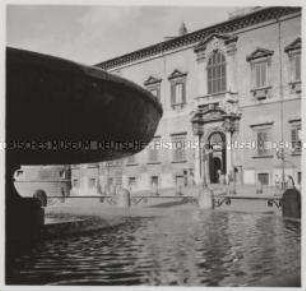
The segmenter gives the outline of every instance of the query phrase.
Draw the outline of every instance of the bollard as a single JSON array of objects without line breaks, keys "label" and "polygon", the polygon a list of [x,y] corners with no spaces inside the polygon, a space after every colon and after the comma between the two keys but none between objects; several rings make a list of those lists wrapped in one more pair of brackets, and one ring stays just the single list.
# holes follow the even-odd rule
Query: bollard
[{"label": "bollard", "polygon": [[199,189],[199,197],[198,199],[199,203],[199,207],[202,209],[213,209],[213,191],[211,189],[207,188],[201,189]]},{"label": "bollard", "polygon": [[121,188],[118,192],[118,206],[120,207],[129,208],[131,205],[130,193],[129,190],[125,189],[126,188]]},{"label": "bollard", "polygon": [[281,202],[282,202],[282,211],[283,217],[294,218],[301,218],[301,194],[295,187],[293,188],[287,189],[283,194]]}]

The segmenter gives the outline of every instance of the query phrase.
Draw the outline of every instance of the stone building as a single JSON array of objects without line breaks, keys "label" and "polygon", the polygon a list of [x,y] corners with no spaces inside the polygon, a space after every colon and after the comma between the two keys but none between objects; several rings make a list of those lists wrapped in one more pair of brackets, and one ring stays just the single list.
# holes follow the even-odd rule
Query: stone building
[{"label": "stone building", "polygon": [[49,166],[23,166],[18,170],[16,171],[14,179],[15,179],[15,186],[17,190],[22,196],[29,197],[33,197],[34,193],[38,190],[43,190],[47,196],[70,196],[71,180],[71,176],[70,166],[61,166],[63,165],[55,166]]},{"label": "stone building", "polygon": [[72,194],[77,195],[98,195],[102,193],[114,193],[118,185],[130,188],[133,192],[154,193],[158,192],[163,195],[179,193],[186,194],[195,186],[204,182],[212,184],[219,182],[220,177],[234,177],[238,185],[274,185],[277,180],[284,175],[292,175],[297,184],[301,184],[301,21],[301,9],[297,7],[258,7],[242,13],[231,14],[228,20],[193,32],[188,32],[185,25],[181,25],[178,36],[98,64],[97,66],[110,72],[131,80],[147,89],[159,99],[162,104],[164,112],[154,139],[146,149],[138,154],[127,159],[88,165],[71,165]]},{"label": "stone building", "polygon": [[96,179],[91,168],[80,179],[89,179],[90,185],[99,182],[102,190],[115,184],[122,184],[133,192],[149,190],[169,193],[165,190],[180,192],[187,192],[191,185],[199,184],[205,179],[207,183],[217,183],[221,174],[234,176],[238,184],[257,185],[273,185],[283,174],[292,175],[297,184],[301,183],[301,18],[301,9],[297,7],[267,7],[253,9],[232,15],[227,21],[189,33],[184,25],[180,29],[179,36],[98,64],[103,69],[131,80],[146,88],[159,99],[163,106],[164,114],[152,143],[142,152],[125,160],[96,164]]}]

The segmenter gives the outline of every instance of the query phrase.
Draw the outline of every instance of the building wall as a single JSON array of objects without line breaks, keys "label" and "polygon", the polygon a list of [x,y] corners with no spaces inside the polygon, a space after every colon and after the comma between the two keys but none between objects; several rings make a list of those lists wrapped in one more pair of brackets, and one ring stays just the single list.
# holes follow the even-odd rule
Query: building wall
[{"label": "building wall", "polygon": [[[169,149],[169,143],[173,134],[186,133],[186,140],[194,145],[198,137],[193,134],[191,122],[192,114],[197,110],[197,106],[217,102],[223,102],[227,95],[207,96],[207,75],[206,70],[208,55],[199,61],[194,50],[195,45],[187,45],[176,49],[110,69],[111,73],[117,74],[142,86],[148,78],[152,76],[157,79],[161,79],[160,88],[160,100],[163,106],[164,114],[157,130],[156,135],[165,146],[158,151],[159,158],[157,163],[151,164],[148,159],[150,149],[148,148],[136,155],[133,163],[129,164],[128,159],[94,165],[76,166],[72,168],[72,180],[79,180],[71,191],[77,195],[94,195],[104,193],[116,193],[116,185],[130,188],[133,193],[139,191],[155,191],[152,181],[152,176],[158,176],[158,187],[164,194],[185,191],[193,186],[197,160],[196,149],[192,146],[186,150],[186,162],[173,163],[173,150]],[[257,149],[240,148],[242,144],[255,142],[257,137],[253,125],[270,123],[271,142],[279,143],[282,139],[282,126],[284,141],[291,141],[292,119],[300,119],[301,95],[290,87],[291,74],[288,54],[284,51],[286,47],[301,35],[301,15],[292,14],[281,18],[279,23],[275,19],[234,31],[237,38],[236,49],[227,58],[227,94],[236,98],[241,115],[238,132],[234,134],[233,140],[239,147],[233,149],[233,166],[240,168],[240,182],[247,184],[256,184],[258,180],[257,175],[261,173],[269,173],[269,184],[274,184],[275,175],[280,175],[282,170],[282,161],[277,158],[276,151],[272,149],[269,157],[261,158],[257,157]],[[257,100],[252,90],[252,79],[251,64],[246,59],[258,48],[273,51],[269,68],[269,85],[268,94],[266,100]],[[170,101],[171,83],[168,78],[176,70],[186,74],[186,105],[181,109],[172,109]],[[295,179],[301,170],[301,155],[294,155],[286,149],[285,173],[292,174]],[[216,127],[222,128],[222,124],[206,125],[206,130]],[[215,44],[223,49],[225,54],[227,49],[224,44]],[[214,50],[208,46],[214,46],[212,41],[207,44],[206,50]],[[90,179],[95,180],[96,188],[90,186]],[[283,114],[281,116],[281,103],[284,99]]]},{"label": "building wall", "polygon": [[22,166],[15,174],[15,186],[20,195],[24,197],[33,197],[34,193],[38,190],[44,190],[48,197],[55,196],[70,196],[70,174],[69,167],[65,166]]}]

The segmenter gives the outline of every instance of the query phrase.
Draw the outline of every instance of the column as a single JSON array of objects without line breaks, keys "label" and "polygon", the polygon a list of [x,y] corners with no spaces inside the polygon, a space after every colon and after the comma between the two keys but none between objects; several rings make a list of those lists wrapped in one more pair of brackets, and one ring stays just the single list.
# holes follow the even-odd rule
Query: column
[{"label": "column", "polygon": [[232,169],[232,146],[231,148],[232,140],[232,136],[230,132],[228,130],[226,133],[226,171],[228,175]]},{"label": "column", "polygon": [[201,183],[201,150],[200,143],[201,139],[199,135],[196,135],[195,138],[197,138],[197,145],[195,149],[195,164],[194,177],[196,185],[200,185]]},{"label": "column", "polygon": [[[209,185],[210,184],[209,167],[209,153],[202,150],[203,154],[203,179],[202,177],[203,181],[201,182],[204,182],[204,176],[205,174],[206,185]],[[205,153],[205,158],[204,156]]]}]

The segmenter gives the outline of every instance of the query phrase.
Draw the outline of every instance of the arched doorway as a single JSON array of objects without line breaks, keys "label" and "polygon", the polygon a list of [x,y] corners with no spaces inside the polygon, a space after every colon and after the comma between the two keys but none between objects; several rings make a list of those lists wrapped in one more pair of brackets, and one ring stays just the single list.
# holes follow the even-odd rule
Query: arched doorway
[{"label": "arched doorway", "polygon": [[208,138],[208,143],[210,151],[209,158],[209,174],[210,182],[213,183],[218,183],[219,181],[219,172],[221,171],[222,174],[226,174],[226,141],[225,134],[221,132],[217,131],[212,133],[211,133],[209,137]]}]

